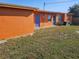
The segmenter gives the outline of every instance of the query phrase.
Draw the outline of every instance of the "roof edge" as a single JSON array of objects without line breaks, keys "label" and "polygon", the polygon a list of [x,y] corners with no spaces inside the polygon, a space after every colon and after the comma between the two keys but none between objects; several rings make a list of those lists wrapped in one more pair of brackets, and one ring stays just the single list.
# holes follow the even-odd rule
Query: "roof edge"
[{"label": "roof edge", "polygon": [[14,4],[4,3],[0,3],[0,7],[5,7],[14,8],[23,9],[34,10],[38,10],[38,8],[27,6],[18,5]]}]

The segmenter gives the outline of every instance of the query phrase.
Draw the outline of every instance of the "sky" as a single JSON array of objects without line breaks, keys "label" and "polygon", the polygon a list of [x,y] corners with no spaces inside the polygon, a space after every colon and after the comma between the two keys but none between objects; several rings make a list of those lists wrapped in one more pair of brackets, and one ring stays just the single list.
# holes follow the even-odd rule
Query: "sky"
[{"label": "sky", "polygon": [[[45,10],[49,11],[58,12],[68,12],[69,7],[73,6],[74,4],[78,4],[79,2],[79,0],[0,0],[0,3],[4,3],[13,4],[25,6],[29,6],[38,8],[42,10],[43,10],[44,2],[48,3],[49,2],[56,2],[67,1],[69,2],[58,4],[52,4],[54,3],[50,4],[46,4],[45,9]],[[71,1],[71,2],[70,3],[70,1]]]}]

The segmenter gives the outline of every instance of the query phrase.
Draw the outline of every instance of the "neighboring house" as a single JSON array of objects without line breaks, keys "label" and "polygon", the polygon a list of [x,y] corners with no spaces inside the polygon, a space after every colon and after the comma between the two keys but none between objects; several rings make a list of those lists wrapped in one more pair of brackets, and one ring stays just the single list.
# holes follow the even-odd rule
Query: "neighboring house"
[{"label": "neighboring house", "polygon": [[23,35],[27,35],[34,32],[35,29],[43,28],[44,27],[50,27],[56,25],[61,25],[65,22],[71,22],[72,19],[70,14],[58,12],[52,12],[39,10],[38,8],[28,7],[15,5],[7,4],[0,4],[0,36],[1,40],[3,38],[9,38]]}]

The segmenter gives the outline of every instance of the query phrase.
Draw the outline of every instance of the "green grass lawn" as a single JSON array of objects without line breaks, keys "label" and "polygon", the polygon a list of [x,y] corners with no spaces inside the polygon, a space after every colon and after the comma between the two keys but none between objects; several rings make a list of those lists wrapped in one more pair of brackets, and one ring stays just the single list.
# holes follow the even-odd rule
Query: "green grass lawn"
[{"label": "green grass lawn", "polygon": [[74,26],[70,27],[57,27],[45,29],[36,30],[33,36],[22,37],[14,39],[8,40],[8,42],[4,44],[1,44],[0,47],[0,59],[79,59],[79,33],[77,33],[75,32],[79,30],[79,27],[78,26],[74,27],[76,26],[72,27]]}]

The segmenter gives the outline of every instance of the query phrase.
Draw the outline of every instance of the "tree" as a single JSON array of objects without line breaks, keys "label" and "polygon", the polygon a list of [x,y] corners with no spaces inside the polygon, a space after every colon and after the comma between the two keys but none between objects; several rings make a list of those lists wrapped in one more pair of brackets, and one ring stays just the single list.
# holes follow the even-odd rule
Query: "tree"
[{"label": "tree", "polygon": [[75,5],[69,8],[69,13],[73,13],[73,17],[79,17],[79,4],[75,4]]}]

